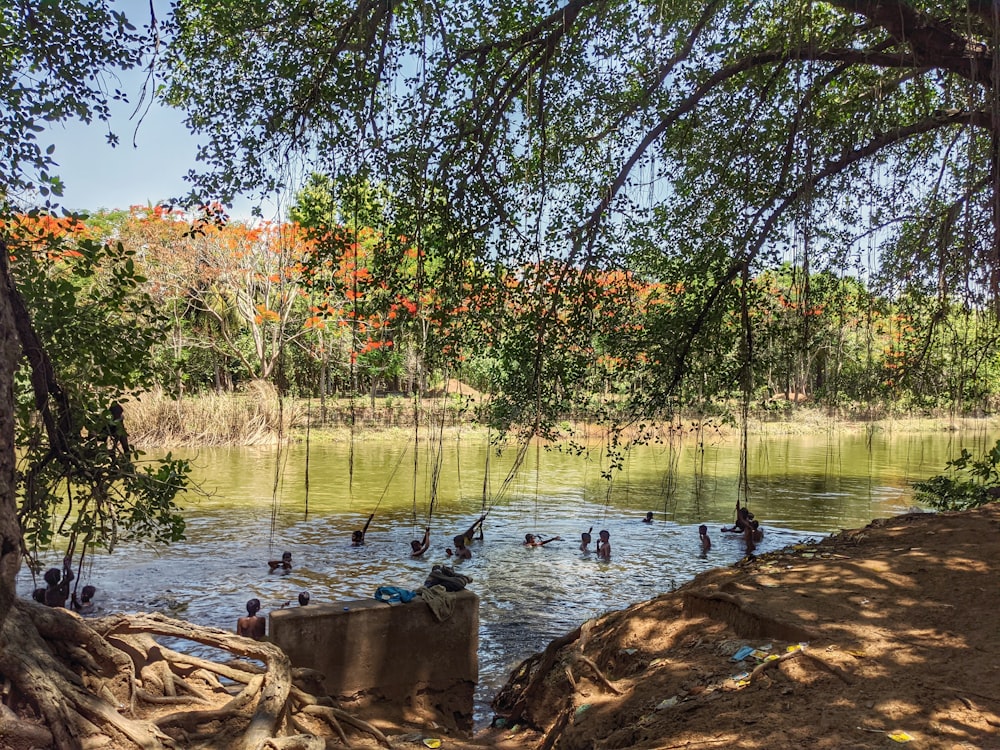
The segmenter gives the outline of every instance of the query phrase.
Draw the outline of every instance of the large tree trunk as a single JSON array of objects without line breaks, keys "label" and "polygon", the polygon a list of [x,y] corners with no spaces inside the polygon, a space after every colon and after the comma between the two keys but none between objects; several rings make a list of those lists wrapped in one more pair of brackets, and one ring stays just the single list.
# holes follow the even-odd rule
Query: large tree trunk
[{"label": "large tree trunk", "polygon": [[15,581],[20,562],[20,528],[17,520],[14,441],[14,373],[21,356],[21,348],[14,318],[11,295],[12,283],[9,271],[9,259],[6,245],[0,242],[0,630],[12,606],[15,596]]}]

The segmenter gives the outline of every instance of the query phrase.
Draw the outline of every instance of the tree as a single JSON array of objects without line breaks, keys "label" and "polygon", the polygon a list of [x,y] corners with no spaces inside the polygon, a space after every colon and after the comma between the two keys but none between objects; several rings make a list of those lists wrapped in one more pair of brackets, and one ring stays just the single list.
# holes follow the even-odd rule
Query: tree
[{"label": "tree", "polygon": [[[29,543],[18,520],[44,516],[52,495],[49,476],[62,478],[78,504],[61,519],[70,539],[78,539],[81,550],[112,542],[121,530],[162,541],[178,530],[172,500],[184,484],[184,466],[167,461],[165,473],[151,475],[133,465],[138,453],[126,446],[117,411],[108,409],[107,398],[143,384],[144,368],[127,341],[109,342],[108,335],[144,343],[152,311],[137,290],[139,280],[132,257],[120,246],[77,237],[78,218],[55,216],[51,210],[20,212],[18,203],[40,194],[49,209],[62,184],[55,176],[53,150],[37,142],[43,123],[107,118],[109,98],[122,95],[105,84],[120,69],[138,65],[144,52],[156,51],[155,21],[141,34],[104,0],[32,3],[19,1],[0,4],[0,103],[0,179],[0,454],[0,673],[4,677],[3,745],[77,749],[88,744],[126,743],[145,748],[177,747],[179,737],[192,738],[205,720],[213,722],[212,741],[232,747],[322,747],[322,740],[301,734],[292,742],[271,737],[287,733],[286,723],[307,729],[308,718],[290,718],[316,699],[291,690],[293,671],[281,650],[223,632],[154,617],[112,617],[94,625],[69,612],[16,598],[15,578]],[[152,634],[188,639],[265,663],[265,669],[217,665],[155,644]],[[179,710],[153,723],[144,706],[161,706],[172,682],[190,697],[167,697]],[[25,436],[20,419],[35,420],[23,454],[27,466],[18,468],[15,438]],[[246,686],[234,701],[217,676]],[[329,723],[336,724],[336,709],[312,706]],[[8,707],[41,718],[43,722],[20,720]],[[38,540],[50,532],[41,521],[33,526]],[[119,326],[133,327],[124,337]],[[219,709],[191,712],[191,707]]]},{"label": "tree", "polygon": [[[1000,27],[989,3],[882,0],[633,3],[568,0],[559,4],[451,2],[432,15],[419,3],[207,3],[182,0],[177,6],[171,56],[188,64],[171,79],[168,98],[188,110],[190,127],[208,137],[204,153],[212,167],[200,184],[217,192],[279,184],[292,155],[323,164],[367,165],[399,195],[427,206],[425,186],[432,183],[447,195],[449,213],[483,240],[484,258],[549,259],[580,268],[641,268],[651,281],[682,285],[685,292],[650,336],[670,335],[670,355],[659,358],[645,406],[668,403],[703,352],[712,357],[727,335],[725,310],[739,309],[743,284],[792,253],[808,277],[816,271],[863,272],[869,255],[898,290],[930,279],[961,303],[980,307],[995,296],[1000,278],[1000,99],[994,82]],[[745,315],[738,361],[754,356]]]},{"label": "tree", "polygon": [[[0,29],[5,42],[0,58],[2,137],[0,141],[4,187],[0,199],[4,219],[10,214],[12,202],[36,192],[44,197],[61,193],[61,183],[52,171],[55,164],[54,149],[41,143],[38,136],[45,124],[74,119],[108,121],[108,100],[120,92],[107,90],[108,72],[133,67],[139,62],[139,35],[123,14],[114,11],[109,3],[71,1],[47,6],[44,13],[32,3],[5,2],[0,17]],[[19,567],[21,544],[17,523],[14,448],[14,376],[26,335],[25,320],[8,271],[8,260],[6,247],[0,261],[0,337],[6,349],[0,368],[0,470],[0,490],[2,542],[0,546],[0,628],[4,623],[14,599],[14,578]]]}]

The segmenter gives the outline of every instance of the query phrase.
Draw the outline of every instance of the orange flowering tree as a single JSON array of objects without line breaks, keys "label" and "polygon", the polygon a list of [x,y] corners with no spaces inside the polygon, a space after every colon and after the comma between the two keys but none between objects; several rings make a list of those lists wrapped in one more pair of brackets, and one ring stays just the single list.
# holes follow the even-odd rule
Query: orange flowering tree
[{"label": "orange flowering tree", "polygon": [[316,315],[308,309],[329,302],[309,302],[313,281],[312,265],[307,262],[315,248],[299,227],[292,223],[203,223],[193,232],[188,214],[162,207],[134,207],[118,232],[137,249],[148,275],[148,291],[170,311],[174,320],[171,344],[176,362],[183,363],[193,350],[209,350],[215,354],[216,384],[231,385],[220,372],[228,368],[227,362],[237,362],[245,377],[271,379],[287,349],[300,343],[313,327]]},{"label": "orange flowering tree", "polygon": [[566,415],[585,414],[593,395],[602,391],[628,392],[630,377],[616,367],[634,352],[632,344],[641,325],[643,283],[631,274],[619,271],[584,270],[558,262],[541,262],[510,269],[497,265],[490,276],[483,275],[468,301],[467,325],[472,329],[466,345],[488,370],[488,383],[493,392],[492,425],[502,431],[513,428],[555,438]]},{"label": "orange flowering tree", "polygon": [[463,326],[468,310],[470,264],[464,259],[462,243],[442,230],[443,224],[429,212],[417,217],[394,205],[388,192],[357,176],[335,181],[323,175],[313,175],[299,196],[290,215],[307,228],[314,250],[307,262],[310,291],[310,325],[324,333],[328,346],[335,349],[336,375],[352,389],[367,389],[372,395],[380,388],[423,393],[432,375],[461,367],[463,359]]}]

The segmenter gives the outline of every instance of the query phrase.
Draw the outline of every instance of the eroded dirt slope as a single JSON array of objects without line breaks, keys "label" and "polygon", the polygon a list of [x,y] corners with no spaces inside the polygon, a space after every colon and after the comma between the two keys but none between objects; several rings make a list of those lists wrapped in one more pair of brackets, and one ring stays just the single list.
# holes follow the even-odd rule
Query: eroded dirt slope
[{"label": "eroded dirt slope", "polygon": [[[867,527],[701,575],[678,591],[601,618],[567,638],[568,644],[531,659],[497,701],[519,727],[536,727],[540,733],[506,728],[485,732],[475,739],[480,745],[497,747],[616,748],[889,748],[1000,748],[1000,504],[964,513],[914,514],[876,521]],[[744,645],[760,651],[738,662],[732,656]]]}]

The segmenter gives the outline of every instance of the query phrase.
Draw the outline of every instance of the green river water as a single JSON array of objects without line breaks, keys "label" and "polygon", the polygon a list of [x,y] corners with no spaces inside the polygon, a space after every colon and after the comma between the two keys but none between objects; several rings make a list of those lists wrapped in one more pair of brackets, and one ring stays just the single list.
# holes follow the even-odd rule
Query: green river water
[{"label": "green river water", "polygon": [[[487,716],[489,700],[519,661],[590,617],[656,596],[713,567],[730,565],[744,556],[742,540],[718,531],[733,520],[738,481],[739,445],[735,439],[708,438],[634,449],[610,484],[597,447],[578,456],[531,447],[515,477],[505,483],[515,448],[498,455],[481,441],[465,436],[430,442],[369,440],[317,446],[209,449],[186,452],[207,495],[191,494],[183,499],[188,539],[165,550],[129,546],[95,558],[78,583],[98,586],[97,602],[104,611],[157,611],[198,623],[232,629],[250,597],[260,598],[265,613],[309,590],[313,602],[368,598],[380,584],[419,588],[433,563],[450,562],[443,550],[485,510],[485,541],[472,544],[473,558],[455,565],[474,580],[470,587],[481,599],[479,717]],[[939,472],[963,446],[979,453],[999,437],[984,431],[900,434],[881,431],[752,438],[748,452],[749,505],[766,530],[760,553],[902,512],[913,506],[911,482]],[[579,550],[580,534],[591,527],[610,531],[614,558],[603,563]],[[409,558],[409,540],[420,537],[426,523],[432,527],[430,551],[421,559]],[[294,569],[287,575],[269,575],[266,562],[285,551],[293,552]],[[539,548],[523,547],[524,534],[561,535],[564,540]],[[364,547],[351,547],[350,535],[375,511]],[[707,555],[700,554],[697,525],[707,523],[714,545]],[[22,570],[18,591],[29,597],[33,580]],[[652,525],[640,521],[649,509],[656,515]]]}]

